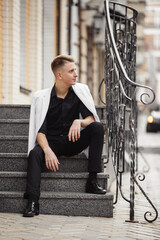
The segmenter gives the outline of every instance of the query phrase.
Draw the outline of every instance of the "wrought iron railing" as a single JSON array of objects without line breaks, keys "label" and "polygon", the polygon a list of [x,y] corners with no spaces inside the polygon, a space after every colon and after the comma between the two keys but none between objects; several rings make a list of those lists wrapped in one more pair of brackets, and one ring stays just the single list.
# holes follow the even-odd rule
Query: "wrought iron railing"
[{"label": "wrought iron railing", "polygon": [[[147,214],[153,215],[149,212],[145,213],[144,217],[148,222],[152,222],[156,220],[158,216],[158,212],[143,190],[138,183],[136,179],[138,167],[138,157],[137,150],[138,152],[137,135],[137,110],[136,91],[137,87],[145,89],[145,92],[141,94],[140,101],[144,104],[148,104],[153,102],[155,98],[155,93],[150,87],[136,83],[136,25],[137,11],[127,6],[113,2],[105,1],[106,32],[105,47],[106,54],[105,55],[105,76],[104,80],[106,88],[106,125],[108,137],[107,152],[109,161],[112,161],[115,170],[116,180],[116,194],[114,203],[118,202],[118,195],[119,191],[124,199],[130,204],[130,220],[128,221],[134,222],[134,211],[135,189],[135,182],[155,211],[155,216],[152,220],[147,218]],[[130,170],[130,199],[128,199],[124,196],[122,188],[122,175],[125,171],[127,158]],[[138,180],[144,180],[144,177],[139,177]],[[119,13],[119,7],[121,10]]]}]

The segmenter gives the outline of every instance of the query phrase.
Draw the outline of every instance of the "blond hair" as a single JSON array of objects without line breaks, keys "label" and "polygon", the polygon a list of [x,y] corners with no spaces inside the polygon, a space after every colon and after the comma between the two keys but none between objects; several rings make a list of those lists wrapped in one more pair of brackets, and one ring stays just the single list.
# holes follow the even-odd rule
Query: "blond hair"
[{"label": "blond hair", "polygon": [[75,62],[72,56],[68,55],[59,55],[57,56],[53,59],[53,60],[51,64],[51,68],[54,74],[55,75],[58,69],[62,67],[68,62]]}]

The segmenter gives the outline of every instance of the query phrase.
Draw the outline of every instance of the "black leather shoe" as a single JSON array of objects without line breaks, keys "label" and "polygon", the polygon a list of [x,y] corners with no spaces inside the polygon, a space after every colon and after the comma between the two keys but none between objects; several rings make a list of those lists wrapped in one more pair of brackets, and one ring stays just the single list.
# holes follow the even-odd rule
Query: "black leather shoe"
[{"label": "black leather shoe", "polygon": [[23,217],[34,217],[35,215],[39,215],[39,203],[37,203],[33,201],[31,202],[29,202],[23,214]]},{"label": "black leather shoe", "polygon": [[87,193],[100,194],[106,194],[106,190],[99,186],[99,185],[97,181],[93,182],[87,181],[86,186],[86,191]]}]

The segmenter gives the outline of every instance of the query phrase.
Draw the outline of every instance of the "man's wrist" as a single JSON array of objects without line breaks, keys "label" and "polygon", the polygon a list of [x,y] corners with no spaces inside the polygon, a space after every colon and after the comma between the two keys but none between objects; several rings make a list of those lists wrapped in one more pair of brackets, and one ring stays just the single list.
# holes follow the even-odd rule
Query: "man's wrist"
[{"label": "man's wrist", "polygon": [[79,119],[80,125],[81,127],[82,125],[82,119]]},{"label": "man's wrist", "polygon": [[43,148],[44,153],[45,153],[49,150],[51,149],[49,148],[51,147],[47,146]]}]

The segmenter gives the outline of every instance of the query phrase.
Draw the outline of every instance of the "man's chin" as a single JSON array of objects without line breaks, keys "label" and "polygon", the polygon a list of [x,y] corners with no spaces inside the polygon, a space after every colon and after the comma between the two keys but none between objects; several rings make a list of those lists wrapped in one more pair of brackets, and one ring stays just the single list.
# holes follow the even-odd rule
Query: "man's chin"
[{"label": "man's chin", "polygon": [[74,81],[73,80],[72,85],[75,85],[76,83],[76,81]]}]

